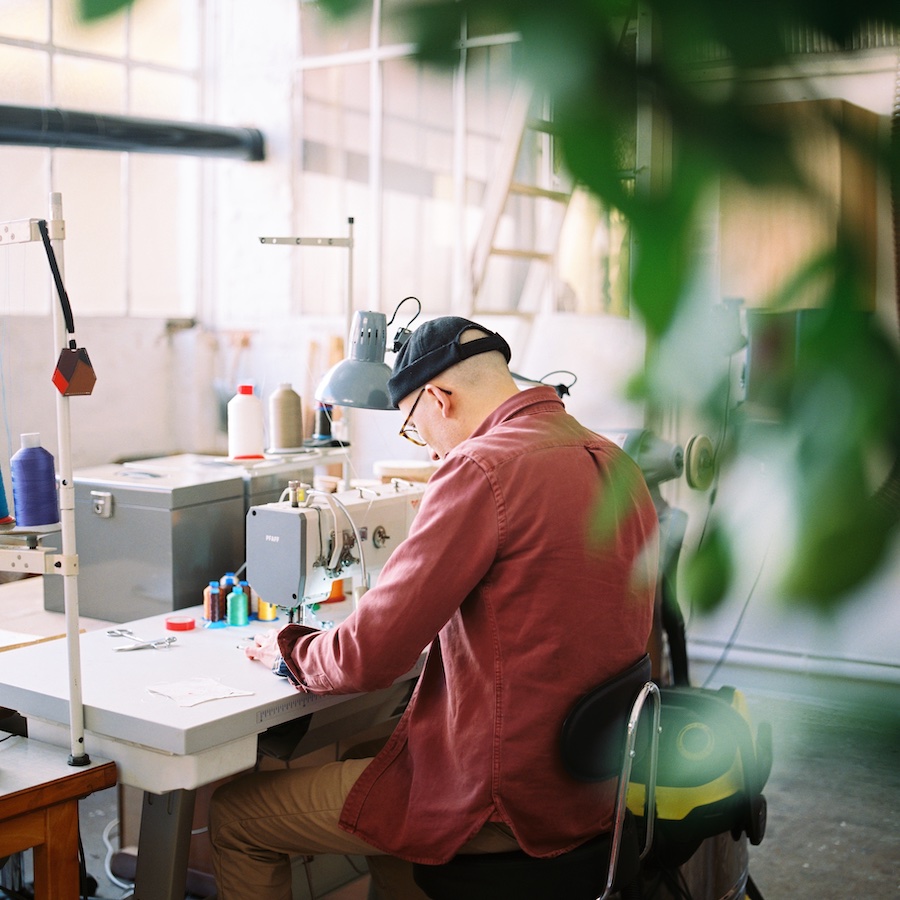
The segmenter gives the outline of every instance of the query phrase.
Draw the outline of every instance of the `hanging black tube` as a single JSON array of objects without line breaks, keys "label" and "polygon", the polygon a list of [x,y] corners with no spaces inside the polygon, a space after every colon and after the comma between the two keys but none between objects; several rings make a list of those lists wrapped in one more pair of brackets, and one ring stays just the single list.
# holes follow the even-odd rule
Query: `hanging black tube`
[{"label": "hanging black tube", "polygon": [[256,129],[68,111],[57,108],[27,107],[0,105],[0,144],[100,150],[238,158],[250,161],[261,161],[266,157],[262,132]]}]

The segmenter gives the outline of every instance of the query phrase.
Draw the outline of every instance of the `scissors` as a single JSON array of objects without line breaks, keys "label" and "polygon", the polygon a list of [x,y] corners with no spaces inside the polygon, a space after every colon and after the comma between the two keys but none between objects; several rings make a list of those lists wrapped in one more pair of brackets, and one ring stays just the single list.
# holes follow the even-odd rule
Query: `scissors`
[{"label": "scissors", "polygon": [[115,647],[114,651],[129,651],[147,648],[158,649],[166,649],[177,640],[175,636],[149,640],[145,640],[134,635],[129,629],[120,628],[107,630],[108,635],[114,637],[124,637],[134,643]]}]

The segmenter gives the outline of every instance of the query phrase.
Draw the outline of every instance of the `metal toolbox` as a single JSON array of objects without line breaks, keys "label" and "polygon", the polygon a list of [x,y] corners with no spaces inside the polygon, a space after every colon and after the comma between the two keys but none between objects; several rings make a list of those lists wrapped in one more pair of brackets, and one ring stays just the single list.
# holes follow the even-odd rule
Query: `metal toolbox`
[{"label": "metal toolbox", "polygon": [[[283,457],[237,463],[221,457],[187,453],[75,470],[74,474],[76,550],[79,557],[79,611],[83,615],[120,623],[200,603],[206,583],[242,566],[245,559],[245,516],[249,507],[277,501],[291,479],[312,484],[317,465],[343,460],[343,456],[317,449]],[[44,578],[44,605],[46,610],[64,610],[62,578]]]},{"label": "metal toolbox", "polygon": [[[76,551],[79,559],[78,592],[80,614],[119,623],[201,603],[203,586],[227,570],[236,570],[244,561],[245,486],[242,469],[185,467],[160,468],[113,464],[74,471]],[[44,605],[46,610],[64,610],[63,578],[44,577]]]},{"label": "metal toolbox", "polygon": [[231,461],[226,458],[190,453],[144,459],[138,462],[125,464],[130,468],[136,467],[146,471],[170,472],[175,471],[204,473],[227,473],[243,479],[244,505],[243,515],[252,506],[278,501],[289,481],[294,480],[312,484],[316,466],[344,458],[316,450],[309,450],[287,455],[256,460]]}]

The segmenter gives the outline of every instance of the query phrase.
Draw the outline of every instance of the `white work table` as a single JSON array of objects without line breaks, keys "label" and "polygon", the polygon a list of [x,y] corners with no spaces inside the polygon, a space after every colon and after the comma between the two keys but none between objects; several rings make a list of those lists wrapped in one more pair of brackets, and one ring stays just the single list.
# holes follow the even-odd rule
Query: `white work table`
[{"label": "white work table", "polygon": [[[252,621],[243,627],[203,628],[202,606],[115,626],[130,629],[138,638],[177,638],[167,649],[114,650],[129,643],[126,638],[109,636],[105,628],[80,635],[86,753],[101,755],[117,763],[120,782],[145,790],[135,892],[136,900],[183,900],[194,789],[256,765],[258,736],[272,726],[315,713],[301,746],[310,751],[358,730],[360,714],[383,716],[382,706],[394,703],[396,688],[367,695],[321,696],[300,693],[285,679],[275,677],[267,667],[248,660],[238,645],[262,631],[285,626],[284,616],[273,622]],[[68,673],[64,640],[44,642],[0,653],[0,702],[27,717],[30,737],[61,746],[68,746]],[[251,694],[210,700],[191,706],[179,706],[175,700],[148,691],[150,685],[182,682],[198,677],[214,678],[225,686]],[[190,631],[166,631],[165,620],[169,615],[192,615],[198,627]],[[417,677],[419,665],[400,681]],[[153,795],[169,795],[162,804]]]}]

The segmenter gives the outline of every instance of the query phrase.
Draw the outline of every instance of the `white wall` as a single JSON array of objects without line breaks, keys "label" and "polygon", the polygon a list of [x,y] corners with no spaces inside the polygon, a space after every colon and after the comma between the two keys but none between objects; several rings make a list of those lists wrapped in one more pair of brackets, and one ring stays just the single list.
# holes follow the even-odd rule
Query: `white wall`
[{"label": "white wall", "polygon": [[[192,393],[192,386],[183,384],[184,372],[207,368],[209,363],[187,358],[185,335],[167,336],[161,320],[86,317],[78,322],[79,345],[87,349],[98,379],[92,395],[69,398],[73,466],[85,466],[111,461],[118,457],[179,447],[198,412],[186,410],[182,397]],[[58,440],[56,416],[56,389],[51,382],[59,351],[50,317],[10,316],[2,321],[3,340],[9,351],[4,361],[3,380],[6,414],[5,433],[0,433],[4,476],[8,480],[8,459],[19,446],[19,434],[28,431],[40,432],[44,446],[56,455]],[[181,423],[175,411],[185,409],[186,416]]]}]

